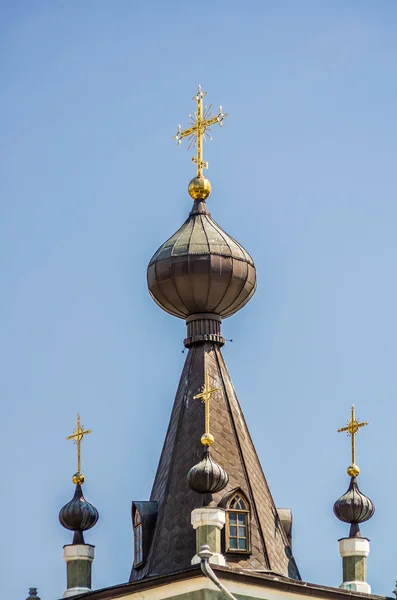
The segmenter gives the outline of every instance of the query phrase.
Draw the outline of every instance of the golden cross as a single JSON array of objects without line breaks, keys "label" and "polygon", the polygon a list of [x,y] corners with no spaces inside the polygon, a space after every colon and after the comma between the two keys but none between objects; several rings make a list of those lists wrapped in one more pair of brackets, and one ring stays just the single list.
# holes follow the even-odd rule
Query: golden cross
[{"label": "golden cross", "polygon": [[211,388],[209,380],[209,376],[207,370],[205,373],[205,380],[202,392],[194,396],[194,399],[202,399],[202,401],[205,405],[205,434],[202,436],[201,441],[203,445],[208,446],[212,444],[214,440],[213,436],[210,432],[209,423],[209,402],[212,396],[215,392],[220,391],[221,388]]},{"label": "golden cross", "polygon": [[92,433],[92,430],[84,430],[84,426],[81,426],[80,419],[80,413],[77,416],[77,424],[74,433],[71,435],[66,437],[66,440],[73,440],[76,445],[77,443],[77,474],[80,474],[81,464],[81,443],[85,435]]},{"label": "golden cross", "polygon": [[197,156],[192,157],[192,161],[197,165],[197,176],[201,177],[203,172],[203,168],[208,169],[208,162],[203,161],[203,142],[207,139],[212,139],[209,133],[211,132],[210,127],[218,122],[221,128],[224,120],[228,114],[223,113],[221,105],[219,108],[219,112],[217,116],[211,117],[211,104],[209,107],[203,106],[203,99],[207,92],[202,91],[199,84],[197,94],[191,99],[197,102],[197,109],[193,115],[189,114],[190,121],[189,124],[191,126],[182,132],[179,124],[176,135],[172,138],[178,141],[179,146],[183,138],[188,137],[190,143],[188,149],[193,145],[197,150]]},{"label": "golden cross", "polygon": [[360,428],[368,425],[367,421],[360,423],[359,421],[355,416],[355,408],[352,404],[351,411],[351,418],[346,427],[338,429],[338,432],[347,432],[347,435],[351,436],[351,445],[352,459],[352,463],[348,469],[348,474],[352,476],[356,476],[360,473],[359,469],[355,463],[355,436],[359,431]]}]

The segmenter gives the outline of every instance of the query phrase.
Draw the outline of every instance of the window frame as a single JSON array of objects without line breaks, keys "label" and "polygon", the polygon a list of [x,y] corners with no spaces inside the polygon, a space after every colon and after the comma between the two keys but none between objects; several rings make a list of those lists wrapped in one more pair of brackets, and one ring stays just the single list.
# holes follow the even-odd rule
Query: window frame
[{"label": "window frame", "polygon": [[[251,553],[250,542],[250,505],[245,495],[240,490],[236,490],[227,501],[226,509],[225,546],[225,552],[235,554],[242,554],[246,555]],[[246,549],[238,548],[231,548],[230,541],[231,537],[237,539],[237,546],[238,544],[238,540],[243,538],[238,536],[238,529],[237,530],[237,536],[230,536],[230,530],[231,526],[235,526],[238,528],[238,515],[244,515],[245,517]],[[244,503],[247,509],[237,509],[231,506],[236,497],[239,497]],[[230,523],[230,514],[236,514],[236,525]]]},{"label": "window frame", "polygon": [[[143,522],[142,515],[138,508],[136,508],[134,516],[134,525],[133,529],[134,537],[134,568],[136,568],[143,565]],[[137,559],[139,555],[139,560]]]}]

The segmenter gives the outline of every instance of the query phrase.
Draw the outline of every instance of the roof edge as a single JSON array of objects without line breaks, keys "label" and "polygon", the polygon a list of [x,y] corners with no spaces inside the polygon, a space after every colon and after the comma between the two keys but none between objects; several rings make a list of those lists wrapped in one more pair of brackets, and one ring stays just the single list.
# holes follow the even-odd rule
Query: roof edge
[{"label": "roof edge", "polygon": [[[381,595],[360,593],[322,585],[291,579],[273,572],[265,573],[254,573],[239,569],[234,569],[217,565],[211,565],[212,569],[221,577],[229,581],[238,581],[281,590],[290,593],[336,600],[343,600],[354,597],[362,599],[381,600],[395,600],[390,597]],[[142,590],[147,590],[157,587],[162,587],[170,583],[203,576],[200,565],[198,564],[171,574],[156,575],[132,582],[92,591],[87,593],[74,596],[74,599],[109,600],[127,595]]]}]

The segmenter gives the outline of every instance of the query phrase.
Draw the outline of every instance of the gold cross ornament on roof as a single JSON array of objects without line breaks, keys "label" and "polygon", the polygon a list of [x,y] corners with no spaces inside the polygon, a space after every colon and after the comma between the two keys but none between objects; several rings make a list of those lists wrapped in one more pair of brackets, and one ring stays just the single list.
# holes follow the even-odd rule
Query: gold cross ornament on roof
[{"label": "gold cross ornament on roof", "polygon": [[192,161],[197,165],[197,177],[202,177],[204,168],[208,170],[208,162],[203,161],[203,142],[207,139],[212,139],[210,135],[210,127],[218,123],[221,128],[224,120],[228,114],[223,113],[221,105],[219,108],[219,112],[217,116],[213,117],[211,112],[212,104],[207,108],[203,103],[203,99],[207,92],[202,91],[199,84],[197,93],[192,99],[197,103],[197,108],[193,115],[189,114],[190,121],[189,124],[191,126],[181,132],[181,125],[178,125],[177,133],[172,139],[177,140],[179,146],[183,138],[188,137],[189,142],[188,150],[193,145],[197,150],[197,155],[192,157]]},{"label": "gold cross ornament on roof", "polygon": [[73,440],[77,447],[77,471],[72,479],[75,484],[82,484],[84,481],[84,476],[81,472],[81,443],[85,435],[92,433],[92,430],[84,430],[84,426],[81,426],[80,417],[80,413],[77,416],[77,424],[75,429],[72,435],[66,437],[66,440]]},{"label": "gold cross ornament on roof", "polygon": [[360,428],[368,425],[367,421],[360,423],[358,419],[356,419],[355,414],[355,408],[352,404],[351,411],[351,418],[346,427],[338,429],[338,432],[347,432],[347,435],[351,436],[351,444],[352,462],[350,466],[348,467],[347,472],[349,476],[354,477],[358,476],[360,472],[359,467],[355,463],[355,437],[357,433],[359,433]]},{"label": "gold cross ornament on roof", "polygon": [[205,371],[205,378],[204,385],[202,389],[202,392],[194,396],[194,399],[201,399],[205,406],[205,434],[201,437],[201,441],[204,446],[209,446],[213,443],[214,439],[213,435],[210,432],[210,428],[209,423],[210,421],[209,404],[211,397],[215,392],[220,391],[221,388],[211,388],[209,380],[209,376],[207,371]]}]

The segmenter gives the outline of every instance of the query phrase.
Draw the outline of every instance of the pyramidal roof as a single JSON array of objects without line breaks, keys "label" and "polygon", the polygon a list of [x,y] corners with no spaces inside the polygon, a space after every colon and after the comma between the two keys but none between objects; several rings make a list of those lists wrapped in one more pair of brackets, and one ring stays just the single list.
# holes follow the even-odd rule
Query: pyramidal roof
[{"label": "pyramidal roof", "polygon": [[[179,142],[185,135],[197,138],[197,176],[189,184],[189,191],[194,203],[188,219],[156,252],[149,263],[147,275],[149,291],[156,303],[169,314],[186,319],[187,335],[184,343],[189,350],[176,395],[168,429],[149,502],[133,502],[133,521],[137,514],[142,523],[139,535],[143,541],[142,551],[132,569],[130,582],[151,576],[170,574],[189,567],[196,552],[196,535],[191,523],[191,511],[202,506],[217,506],[228,509],[227,502],[238,489],[249,503],[248,549],[244,552],[224,551],[227,567],[254,571],[270,571],[295,579],[300,579],[289,541],[290,532],[288,519],[281,520],[264,475],[221,352],[225,341],[221,334],[221,320],[239,311],[251,298],[256,291],[256,271],[254,263],[247,251],[214,222],[205,204],[211,190],[210,182],[202,176],[202,168],[208,166],[202,159],[202,140],[207,128],[217,122],[221,124],[226,115],[220,110],[218,116],[210,119],[203,103],[204,92],[199,89],[195,99],[197,106],[192,127],[182,132],[179,127],[175,137]],[[187,477],[189,470],[201,461],[203,453],[201,438],[206,429],[204,403],[195,397],[203,390],[205,381],[218,390],[210,400],[211,433],[215,440],[211,448],[211,457],[225,472],[223,489],[215,493],[199,493],[189,487]]]},{"label": "pyramidal roof", "polygon": [[190,566],[191,560],[195,553],[195,533],[191,524],[191,511],[208,503],[208,498],[189,489],[186,476],[190,468],[201,460],[203,449],[200,438],[204,430],[204,412],[202,402],[193,398],[203,387],[205,370],[209,373],[211,385],[221,388],[221,393],[216,394],[211,401],[211,432],[216,439],[211,449],[213,458],[229,473],[229,482],[226,488],[212,497],[213,503],[218,504],[234,490],[240,488],[250,502],[251,514],[251,552],[250,556],[226,555],[227,566],[258,571],[269,570],[296,579],[300,577],[287,537],[280,520],[239,403],[220,348],[217,343],[206,342],[192,346],[188,353],[178,388],[164,445],[150,498],[159,508],[150,550],[146,563],[141,570],[132,570],[131,581],[151,575],[171,573]]}]

